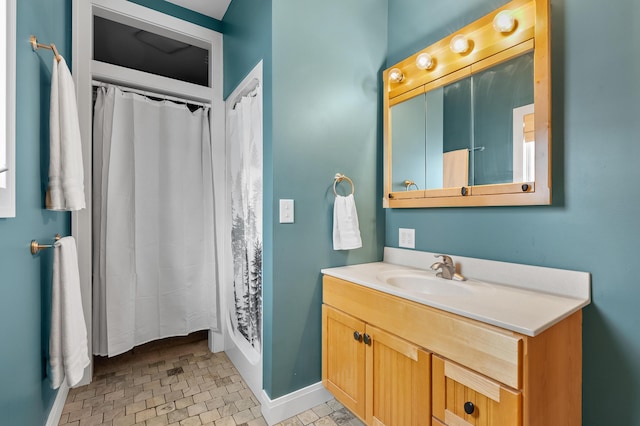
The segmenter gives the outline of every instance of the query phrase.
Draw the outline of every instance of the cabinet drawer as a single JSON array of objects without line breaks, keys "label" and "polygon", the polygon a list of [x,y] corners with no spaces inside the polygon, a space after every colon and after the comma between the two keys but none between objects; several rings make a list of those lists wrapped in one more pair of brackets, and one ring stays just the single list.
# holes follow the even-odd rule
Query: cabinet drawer
[{"label": "cabinet drawer", "polygon": [[448,426],[522,426],[522,396],[520,392],[513,391],[496,382],[447,360],[434,356],[432,356],[432,374],[433,416]]}]

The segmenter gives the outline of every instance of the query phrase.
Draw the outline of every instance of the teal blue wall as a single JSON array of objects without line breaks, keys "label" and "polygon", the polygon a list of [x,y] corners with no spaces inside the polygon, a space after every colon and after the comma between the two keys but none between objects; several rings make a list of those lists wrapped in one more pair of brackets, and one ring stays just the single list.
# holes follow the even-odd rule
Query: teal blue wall
[{"label": "teal blue wall", "polygon": [[273,114],[271,105],[273,96],[272,71],[272,2],[263,0],[233,0],[223,20],[224,36],[224,93],[225,99],[255,66],[261,59],[263,63],[263,190],[263,317],[263,383],[270,382],[272,371],[266,366],[271,364],[272,320],[273,312],[271,308],[273,299],[273,229],[272,225],[274,214],[271,201],[273,197],[273,187],[272,120]]},{"label": "teal blue wall", "polygon": [[[553,164],[553,205],[536,207],[419,209],[388,210],[386,214],[386,245],[398,247],[398,227],[416,228],[416,249],[505,261],[592,272],[593,303],[584,310],[583,349],[583,425],[640,425],[640,342],[639,323],[640,279],[637,271],[640,234],[640,197],[634,187],[640,179],[638,136],[640,132],[640,58],[640,38],[637,22],[640,17],[640,3],[635,0],[620,0],[613,6],[605,2],[587,2],[579,0],[552,0]],[[389,3],[389,65],[444,36],[506,2],[489,0],[476,1],[471,11],[467,0],[395,0]]]},{"label": "teal blue wall", "polygon": [[[321,268],[381,259],[383,214],[380,208],[381,179],[377,172],[381,163],[380,97],[378,83],[386,52],[386,0],[341,2],[334,0],[326,2],[283,0],[268,2],[257,0],[234,0],[223,20],[225,56],[225,97],[229,94],[260,59],[264,59],[264,274],[263,278],[264,330],[263,362],[265,390],[272,399],[320,381]],[[346,173],[356,183],[356,197],[364,247],[350,252],[333,252],[331,244],[333,195],[332,191],[333,177],[336,172]],[[281,197],[295,199],[295,224],[278,224],[278,201]]]},{"label": "teal blue wall", "polygon": [[48,175],[49,113],[50,78],[53,56],[50,51],[41,50],[34,54],[29,43],[29,36],[34,33],[41,42],[55,44],[70,66],[71,26],[71,1],[17,0],[17,22],[16,147],[16,218],[0,220],[0,354],[0,377],[3,384],[0,388],[0,423],[10,425],[42,425],[47,417],[56,395],[45,376],[48,350],[52,254],[50,250],[33,257],[29,251],[29,243],[33,239],[51,243],[55,234],[70,235],[70,213],[44,211],[44,197]]},{"label": "teal blue wall", "polygon": [[[316,1],[279,0],[273,2],[273,198],[265,198],[266,208],[274,212],[272,221],[265,226],[273,226],[273,277],[268,289],[270,305],[265,305],[265,327],[270,327],[271,334],[265,342],[265,389],[272,399],[320,381],[321,375],[321,268],[380,260],[383,237],[383,213],[381,209],[381,177],[377,172],[381,166],[380,81],[386,55],[387,0]],[[337,171],[353,179],[363,244],[362,248],[350,251],[332,251],[333,178]],[[278,201],[281,197],[295,199],[295,224],[277,224]]]},{"label": "teal blue wall", "polygon": [[166,14],[201,26],[215,31],[222,32],[222,23],[218,20],[191,10],[163,0],[127,0],[129,1]]}]

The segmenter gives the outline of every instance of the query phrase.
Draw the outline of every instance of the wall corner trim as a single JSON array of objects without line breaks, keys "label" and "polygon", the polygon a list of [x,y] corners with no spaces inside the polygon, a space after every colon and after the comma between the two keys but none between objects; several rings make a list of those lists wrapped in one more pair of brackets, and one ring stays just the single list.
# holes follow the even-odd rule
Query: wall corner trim
[{"label": "wall corner trim", "polygon": [[49,413],[45,426],[55,426],[59,423],[63,410],[69,392],[69,388],[65,379],[58,390],[54,403]]},{"label": "wall corner trim", "polygon": [[262,414],[268,424],[272,425],[282,421],[330,400],[334,397],[324,387],[321,382],[319,382],[272,400],[263,389],[260,396],[262,407]]}]

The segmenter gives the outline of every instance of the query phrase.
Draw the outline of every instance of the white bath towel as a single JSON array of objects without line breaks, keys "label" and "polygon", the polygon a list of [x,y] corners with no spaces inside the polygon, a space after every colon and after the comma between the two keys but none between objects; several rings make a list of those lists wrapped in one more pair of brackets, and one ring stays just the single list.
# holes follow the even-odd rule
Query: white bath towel
[{"label": "white bath towel", "polygon": [[336,195],[334,206],[333,237],[333,246],[334,250],[348,250],[362,247],[362,243],[359,226],[355,202],[353,194],[345,196]]},{"label": "white bath towel", "polygon": [[45,204],[47,209],[54,210],[74,211],[85,208],[83,165],[80,132],[76,101],[75,89],[72,77],[64,59],[60,57],[59,63],[54,57],[51,82],[50,113],[50,148],[49,181]]},{"label": "white bath towel", "polygon": [[469,185],[468,179],[469,157],[469,149],[461,149],[458,150],[447,152],[443,154],[443,188],[460,187]]},{"label": "white bath towel", "polygon": [[89,365],[87,333],[82,305],[76,245],[74,237],[65,237],[55,243],[53,269],[51,327],[49,347],[50,357],[50,376],[52,388],[57,389],[62,383],[65,377],[69,387],[76,385],[82,378],[85,367]]}]

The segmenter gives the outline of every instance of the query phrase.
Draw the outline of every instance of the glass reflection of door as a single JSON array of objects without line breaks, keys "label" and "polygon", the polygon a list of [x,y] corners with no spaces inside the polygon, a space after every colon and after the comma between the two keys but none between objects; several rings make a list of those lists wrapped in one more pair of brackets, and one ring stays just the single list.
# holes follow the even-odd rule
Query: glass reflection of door
[{"label": "glass reflection of door", "polygon": [[535,182],[535,138],[534,115],[534,105],[531,104],[513,109],[513,182]]}]

